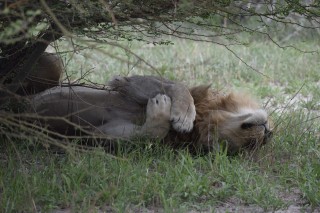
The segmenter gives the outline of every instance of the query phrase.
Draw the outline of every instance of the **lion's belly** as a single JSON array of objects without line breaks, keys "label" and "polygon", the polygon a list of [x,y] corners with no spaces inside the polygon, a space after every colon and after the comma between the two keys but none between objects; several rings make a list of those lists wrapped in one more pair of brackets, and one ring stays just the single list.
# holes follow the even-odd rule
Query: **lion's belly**
[{"label": "lion's belly", "polygon": [[120,119],[129,121],[136,124],[143,122],[145,111],[145,106],[138,103],[123,96],[118,93],[103,90],[99,90],[85,87],[71,87],[73,88],[65,87],[63,88],[57,87],[40,94],[33,98],[34,111],[38,114],[45,117],[42,121],[52,129],[61,133],[69,132],[69,129],[73,129],[79,127],[86,129],[93,129],[98,126]]}]

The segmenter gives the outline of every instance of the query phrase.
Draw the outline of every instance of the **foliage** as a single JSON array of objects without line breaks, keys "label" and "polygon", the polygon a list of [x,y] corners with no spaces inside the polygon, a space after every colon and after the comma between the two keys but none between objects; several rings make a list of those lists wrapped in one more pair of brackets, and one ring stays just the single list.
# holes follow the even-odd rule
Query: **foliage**
[{"label": "foliage", "polygon": [[[254,155],[246,155],[227,158],[223,152],[204,156],[191,156],[187,150],[176,151],[155,145],[132,146],[125,144],[114,157],[100,149],[76,151],[73,145],[66,146],[65,142],[47,136],[47,132],[34,128],[32,124],[19,121],[19,115],[0,111],[0,198],[0,212],[35,211],[47,211],[66,208],[76,212],[87,212],[96,209],[124,212],[129,210],[142,208],[160,208],[167,212],[173,209],[184,212],[191,209],[200,210],[213,208],[227,202],[243,205],[253,204],[267,210],[281,209],[292,204],[309,206],[316,208],[320,205],[319,182],[319,78],[319,54],[300,55],[299,52],[319,52],[318,42],[309,39],[319,39],[320,6],[319,1],[305,0],[256,0],[246,1],[220,0],[216,1],[206,0],[122,0],[108,1],[100,0],[82,1],[8,0],[0,2],[0,98],[4,97],[2,90],[16,91],[20,83],[26,78],[34,63],[50,44],[55,42],[56,48],[60,51],[68,70],[75,73],[66,72],[67,78],[80,83],[87,81],[103,83],[115,74],[141,74],[158,72],[171,79],[186,81],[191,84],[210,83],[219,90],[229,86],[246,88],[262,98],[274,117],[277,129],[273,142]],[[49,144],[64,148],[62,153],[48,149]],[[178,41],[174,38],[184,38],[188,40],[203,41],[201,44],[187,41]],[[307,39],[305,44],[292,38]],[[175,46],[162,47],[157,44],[168,45],[174,42]],[[247,65],[264,74],[251,71]],[[290,200],[291,194],[298,195]]]},{"label": "foliage", "polygon": [[[141,40],[148,43],[163,44],[171,43],[162,39],[154,40],[162,35],[172,35],[177,37],[211,42],[222,45],[235,44],[242,44],[247,42],[239,40],[238,34],[256,34],[260,37],[268,38],[277,43],[277,33],[270,33],[270,29],[276,32],[285,29],[290,32],[289,37],[282,38],[283,42],[302,31],[307,31],[306,35],[318,34],[320,9],[319,1],[289,1],[279,0],[273,1],[265,0],[243,1],[220,0],[216,1],[206,0],[197,1],[191,0],[174,1],[170,0],[151,0],[139,1],[135,0],[125,1],[120,0],[114,1],[95,0],[89,1],[61,1],[50,1],[40,0],[18,1],[11,0],[0,3],[0,75],[2,83],[6,86],[9,91],[14,92],[18,89],[18,84],[24,80],[37,60],[49,44],[62,36],[72,39],[83,37],[106,42],[122,40]],[[274,22],[281,25],[275,26]],[[288,26],[293,26],[289,31]],[[282,45],[281,41],[278,45]]]}]

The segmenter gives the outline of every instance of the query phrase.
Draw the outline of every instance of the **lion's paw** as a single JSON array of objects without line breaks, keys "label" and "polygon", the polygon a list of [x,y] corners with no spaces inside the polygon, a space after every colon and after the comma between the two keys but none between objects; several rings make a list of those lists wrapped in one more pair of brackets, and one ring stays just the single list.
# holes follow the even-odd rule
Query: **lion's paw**
[{"label": "lion's paw", "polygon": [[163,120],[165,119],[169,121],[170,119],[170,115],[171,101],[170,97],[169,97],[165,95],[159,94],[155,96],[155,97],[148,100],[147,109],[147,119],[158,119]]},{"label": "lion's paw", "polygon": [[178,101],[174,103],[171,110],[170,120],[172,121],[173,128],[178,131],[181,132],[190,132],[193,128],[193,123],[195,119],[196,115],[196,111],[195,106],[193,103],[188,104],[190,105],[185,105],[185,103],[179,102]]}]

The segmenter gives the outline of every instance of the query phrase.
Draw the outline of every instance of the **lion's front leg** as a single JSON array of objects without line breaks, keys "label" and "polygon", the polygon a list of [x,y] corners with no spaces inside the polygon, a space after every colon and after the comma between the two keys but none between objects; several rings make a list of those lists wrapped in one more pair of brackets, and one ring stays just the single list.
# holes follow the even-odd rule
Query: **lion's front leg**
[{"label": "lion's front leg", "polygon": [[115,119],[103,125],[98,127],[95,131],[97,133],[104,134],[116,138],[123,138],[130,139],[136,137],[146,137],[150,138],[161,139],[165,137],[168,133],[170,128],[170,116],[171,100],[168,96],[159,94],[154,97],[148,100],[146,115],[146,120],[143,126],[138,126],[127,120]]},{"label": "lion's front leg", "polygon": [[176,84],[171,86],[167,93],[172,97],[172,101],[171,114],[170,118],[171,118],[172,125],[174,129],[180,132],[190,132],[193,128],[193,122],[195,119],[196,115],[196,111],[193,98],[190,94],[188,89],[184,85],[178,84]]},{"label": "lion's front leg", "polygon": [[166,95],[158,94],[153,98],[148,100],[146,121],[142,128],[142,133],[152,138],[160,138],[160,139],[165,137],[169,131],[170,127],[170,117],[171,99]]}]

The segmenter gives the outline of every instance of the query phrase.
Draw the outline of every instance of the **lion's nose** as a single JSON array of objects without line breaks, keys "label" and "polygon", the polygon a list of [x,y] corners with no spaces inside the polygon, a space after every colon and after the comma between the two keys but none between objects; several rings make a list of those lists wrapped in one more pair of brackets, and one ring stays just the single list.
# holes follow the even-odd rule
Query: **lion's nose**
[{"label": "lion's nose", "polygon": [[264,133],[265,133],[264,137],[264,141],[266,142],[272,138],[273,134],[273,132],[269,130],[269,129],[265,127],[265,129]]},{"label": "lion's nose", "polygon": [[270,139],[271,138],[273,134],[271,130],[270,132],[270,130],[267,126],[267,123],[266,123],[261,126],[263,126],[265,130],[264,131],[265,135],[265,139]]},{"label": "lion's nose", "polygon": [[265,129],[265,135],[270,138],[270,136],[271,138],[273,134],[272,131],[271,131],[267,129]]}]

